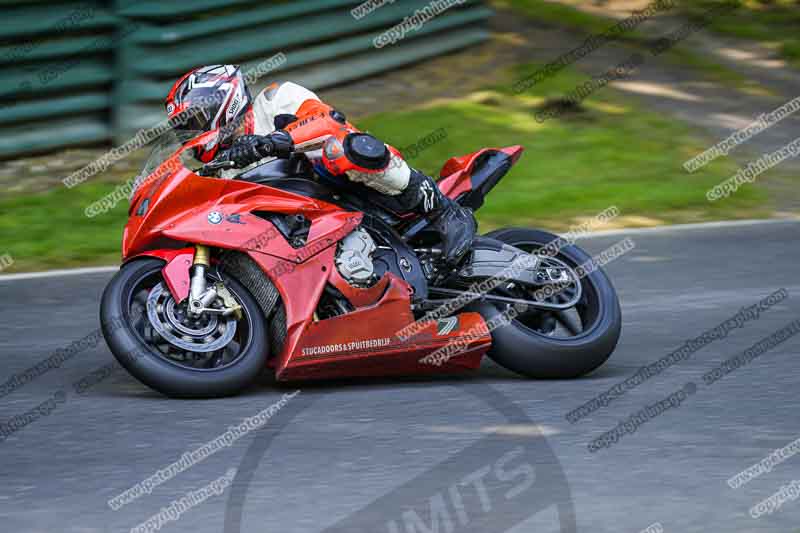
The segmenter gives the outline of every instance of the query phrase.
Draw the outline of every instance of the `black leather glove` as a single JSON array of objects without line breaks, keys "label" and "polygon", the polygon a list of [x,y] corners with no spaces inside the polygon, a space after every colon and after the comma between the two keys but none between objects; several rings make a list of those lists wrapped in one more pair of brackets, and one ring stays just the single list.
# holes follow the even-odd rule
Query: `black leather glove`
[{"label": "black leather glove", "polygon": [[290,135],[286,132],[282,130],[278,130],[266,136],[256,135],[245,135],[236,139],[231,147],[226,154],[227,159],[234,162],[238,168],[243,168],[266,157],[271,157],[288,158],[291,154],[294,148],[294,144]]},{"label": "black leather glove", "polygon": [[288,158],[292,153],[294,149],[294,143],[290,134],[283,130],[279,129],[265,137],[266,141],[260,148],[261,152],[266,154],[265,157],[269,157]]},{"label": "black leather glove", "polygon": [[262,143],[265,137],[257,135],[245,135],[236,139],[232,145],[227,151],[225,155],[226,159],[235,163],[238,168],[243,168],[263,158],[260,152],[259,147]]}]

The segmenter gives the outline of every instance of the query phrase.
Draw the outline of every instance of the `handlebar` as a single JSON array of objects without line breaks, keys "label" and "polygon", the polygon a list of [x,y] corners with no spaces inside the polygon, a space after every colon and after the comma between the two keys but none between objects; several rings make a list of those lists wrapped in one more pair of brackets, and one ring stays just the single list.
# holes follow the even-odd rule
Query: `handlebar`
[{"label": "handlebar", "polygon": [[204,176],[208,176],[213,173],[219,170],[223,170],[235,168],[237,167],[233,161],[225,160],[221,160],[219,161],[212,161],[202,166],[198,173],[199,175]]},{"label": "handlebar", "polygon": [[[219,170],[224,170],[238,168],[233,161],[225,160],[214,160],[202,166],[197,172],[200,176],[208,176]],[[292,153],[303,153],[323,148],[324,142],[319,142],[299,148],[295,147]],[[271,150],[265,150],[266,146],[259,146],[256,148],[263,157],[270,157],[273,155]]]}]

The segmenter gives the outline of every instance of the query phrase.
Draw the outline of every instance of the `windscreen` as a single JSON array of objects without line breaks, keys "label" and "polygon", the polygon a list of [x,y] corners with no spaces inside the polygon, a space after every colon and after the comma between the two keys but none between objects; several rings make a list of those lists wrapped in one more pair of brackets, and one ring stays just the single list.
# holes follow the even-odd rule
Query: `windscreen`
[{"label": "windscreen", "polygon": [[[200,135],[205,133],[201,131],[177,130],[173,129],[165,133],[160,136],[150,144],[150,152],[142,168],[137,176],[133,186],[130,198],[131,200],[135,196],[138,189],[162,164],[183,148],[184,144]],[[181,161],[184,166],[193,167],[196,163],[192,156],[191,150],[186,150],[181,155]]]}]

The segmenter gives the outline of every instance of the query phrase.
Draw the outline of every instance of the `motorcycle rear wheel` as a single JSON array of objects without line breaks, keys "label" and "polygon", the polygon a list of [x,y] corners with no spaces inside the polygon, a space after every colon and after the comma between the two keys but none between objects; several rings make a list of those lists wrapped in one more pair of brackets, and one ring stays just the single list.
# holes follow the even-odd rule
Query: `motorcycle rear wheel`
[{"label": "motorcycle rear wheel", "polygon": [[[528,312],[492,331],[492,347],[488,356],[507,369],[531,378],[548,379],[564,379],[582,376],[600,367],[614,351],[621,334],[621,312],[617,294],[607,275],[599,268],[581,279],[582,294],[571,315],[537,311]],[[505,228],[488,233],[486,237],[532,252],[555,240],[557,236],[543,231],[523,228]],[[561,248],[555,257],[574,268],[590,260],[591,256],[575,245],[568,245]],[[507,305],[482,302],[474,307],[488,322],[508,309]],[[557,335],[560,320],[568,324],[561,327],[571,335],[565,337]]]}]

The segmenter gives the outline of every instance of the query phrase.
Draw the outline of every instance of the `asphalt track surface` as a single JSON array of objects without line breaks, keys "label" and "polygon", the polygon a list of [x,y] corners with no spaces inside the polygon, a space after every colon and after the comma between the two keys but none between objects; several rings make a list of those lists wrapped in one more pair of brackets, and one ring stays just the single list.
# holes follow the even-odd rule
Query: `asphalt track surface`
[{"label": "asphalt track surface", "polygon": [[[63,403],[0,441],[0,531],[20,533],[81,533],[129,531],[176,500],[237,468],[233,485],[161,526],[160,531],[280,533],[358,531],[397,533],[438,531],[638,533],[656,522],[667,532],[795,532],[800,525],[800,501],[787,500],[777,511],[754,520],[748,510],[800,476],[800,457],[793,457],[735,490],[725,480],[800,437],[798,359],[800,336],[793,337],[707,387],[701,375],[800,316],[798,222],[633,232],[636,248],[606,267],[621,296],[624,321],[621,343],[607,365],[587,378],[570,381],[523,380],[487,361],[479,373],[431,379],[349,381],[293,387],[264,382],[236,398],[208,401],[175,401],[159,396],[119,370],[79,395],[73,385],[113,359],[102,341],[0,398],[3,424],[63,391]],[[109,273],[0,281],[2,382],[98,329],[98,302]],[[566,413],[721,322],[781,287],[790,297],[575,424],[566,421]],[[301,390],[260,429],[251,432],[114,512],[108,500],[297,389]],[[696,392],[609,447],[590,453],[587,444],[638,410],[676,392],[690,382],[696,383]],[[595,254],[625,237],[619,233],[580,241]]]}]

